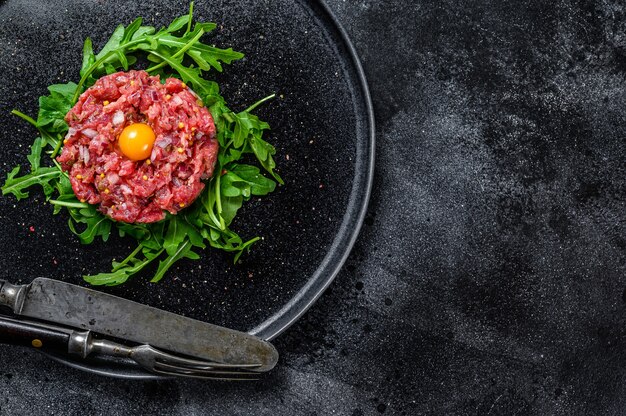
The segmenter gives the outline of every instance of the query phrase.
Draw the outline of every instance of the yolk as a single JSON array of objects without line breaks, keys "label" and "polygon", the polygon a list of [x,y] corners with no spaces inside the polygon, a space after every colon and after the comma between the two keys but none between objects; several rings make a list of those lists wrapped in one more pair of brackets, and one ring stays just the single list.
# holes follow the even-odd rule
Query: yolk
[{"label": "yolk", "polygon": [[118,142],[122,153],[130,159],[136,161],[143,160],[150,157],[155,140],[155,134],[151,127],[143,123],[135,123],[124,128],[119,137]]}]

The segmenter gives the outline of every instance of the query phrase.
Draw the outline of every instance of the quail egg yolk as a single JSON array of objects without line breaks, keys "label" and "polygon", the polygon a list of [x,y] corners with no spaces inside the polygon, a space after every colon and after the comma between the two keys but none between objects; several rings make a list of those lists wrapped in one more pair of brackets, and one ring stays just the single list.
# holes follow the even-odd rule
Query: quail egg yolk
[{"label": "quail egg yolk", "polygon": [[144,160],[150,157],[155,140],[156,137],[154,132],[149,125],[142,123],[135,123],[125,127],[118,138],[118,142],[120,149],[125,156],[134,161]]}]

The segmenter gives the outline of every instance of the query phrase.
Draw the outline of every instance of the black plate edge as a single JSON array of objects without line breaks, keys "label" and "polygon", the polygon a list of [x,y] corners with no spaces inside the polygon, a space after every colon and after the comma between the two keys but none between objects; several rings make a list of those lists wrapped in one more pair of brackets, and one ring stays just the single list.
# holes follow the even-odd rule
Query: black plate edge
[{"label": "black plate edge", "polygon": [[[332,11],[323,0],[314,0],[328,19],[335,27],[348,52],[357,74],[365,104],[367,115],[367,126],[369,130],[368,145],[366,152],[368,156],[367,165],[363,167],[367,172],[364,185],[355,180],[350,196],[349,205],[356,202],[357,217],[355,225],[348,230],[347,224],[355,213],[347,209],[337,235],[327,254],[309,282],[282,308],[260,325],[248,331],[249,333],[270,341],[278,336],[296,322],[317,300],[325,291],[335,278],[345,263],[360,233],[367,211],[373,184],[375,160],[375,120],[373,106],[365,73],[356,50],[343,26]],[[342,256],[334,261],[334,266],[328,266],[334,254],[334,249],[338,246],[342,246]],[[360,201],[355,201],[358,190],[364,190]],[[326,273],[325,279],[321,280],[314,276],[320,276],[322,272]],[[330,271],[325,270],[326,267],[331,267]]]}]

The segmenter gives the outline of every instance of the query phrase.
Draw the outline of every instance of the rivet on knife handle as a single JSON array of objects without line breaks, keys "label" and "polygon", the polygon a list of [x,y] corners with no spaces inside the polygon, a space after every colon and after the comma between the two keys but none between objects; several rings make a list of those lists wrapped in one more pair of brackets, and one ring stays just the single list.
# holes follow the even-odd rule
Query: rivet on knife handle
[{"label": "rivet on knife handle", "polygon": [[14,285],[9,283],[5,280],[0,280],[0,306],[4,306],[9,308],[16,314],[20,314],[24,303],[25,295],[25,285]]}]

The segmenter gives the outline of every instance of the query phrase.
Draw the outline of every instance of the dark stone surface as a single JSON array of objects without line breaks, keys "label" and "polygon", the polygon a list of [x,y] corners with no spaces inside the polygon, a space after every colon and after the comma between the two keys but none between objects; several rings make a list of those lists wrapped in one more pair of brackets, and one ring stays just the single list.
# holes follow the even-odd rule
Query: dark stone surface
[{"label": "dark stone surface", "polygon": [[626,298],[624,218],[626,154],[626,58],[625,7],[620,1],[450,1],[435,2],[369,1],[349,2],[329,1],[354,40],[368,74],[377,113],[378,147],[376,186],[366,227],[346,267],[328,292],[305,317],[276,342],[283,362],[267,382],[249,385],[218,385],[181,381],[139,383],[104,379],[70,370],[26,351],[1,350],[0,414],[219,414],[306,415],[445,414],[473,415],[622,414],[626,401]]}]

